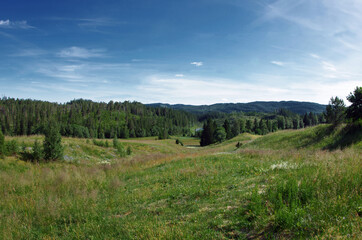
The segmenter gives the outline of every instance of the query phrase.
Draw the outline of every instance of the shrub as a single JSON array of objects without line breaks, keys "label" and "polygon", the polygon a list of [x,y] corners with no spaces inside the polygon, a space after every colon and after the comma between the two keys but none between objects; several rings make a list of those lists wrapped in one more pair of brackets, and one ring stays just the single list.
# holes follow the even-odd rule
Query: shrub
[{"label": "shrub", "polygon": [[4,151],[6,155],[16,155],[18,152],[18,144],[16,140],[10,140],[12,141],[5,142],[5,149]]},{"label": "shrub", "polygon": [[182,146],[184,146],[183,142],[181,140],[177,139],[176,138],[176,142],[174,143],[179,144]]},{"label": "shrub", "polygon": [[39,161],[43,159],[43,152],[41,148],[41,146],[38,142],[37,139],[34,143],[32,150],[32,160],[37,162],[38,161]]},{"label": "shrub", "polygon": [[131,155],[132,154],[132,150],[130,146],[128,146],[127,149],[127,155]]},{"label": "shrub", "polygon": [[121,157],[125,157],[127,153],[126,150],[125,150],[123,145],[121,144],[119,144],[119,145],[116,150],[117,150],[118,155]]},{"label": "shrub", "polygon": [[113,146],[116,150],[118,148],[120,144],[116,136],[115,136],[113,140]]},{"label": "shrub", "polygon": [[95,139],[93,139],[93,144],[97,146],[104,147],[109,147],[109,143],[105,140],[106,141],[99,140],[99,141]]}]

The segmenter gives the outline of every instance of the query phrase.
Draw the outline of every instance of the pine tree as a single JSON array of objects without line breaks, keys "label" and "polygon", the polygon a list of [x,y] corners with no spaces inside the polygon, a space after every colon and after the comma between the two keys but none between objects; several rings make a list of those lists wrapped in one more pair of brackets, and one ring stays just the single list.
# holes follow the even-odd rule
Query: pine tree
[{"label": "pine tree", "polygon": [[337,125],[342,123],[344,121],[345,117],[345,105],[343,100],[337,97],[333,98],[333,96],[330,100],[330,101],[326,108],[326,118],[328,123],[332,123],[333,125]]},{"label": "pine tree", "polygon": [[61,136],[57,127],[52,124],[49,124],[48,130],[47,130],[45,135],[45,139],[43,143],[44,159],[47,161],[54,161],[62,158],[63,156],[63,147],[61,144]]},{"label": "pine tree", "polygon": [[356,87],[356,88],[353,93],[351,93],[347,96],[347,100],[352,103],[347,109],[347,117],[353,120],[354,121],[356,121],[362,118],[362,87]]}]

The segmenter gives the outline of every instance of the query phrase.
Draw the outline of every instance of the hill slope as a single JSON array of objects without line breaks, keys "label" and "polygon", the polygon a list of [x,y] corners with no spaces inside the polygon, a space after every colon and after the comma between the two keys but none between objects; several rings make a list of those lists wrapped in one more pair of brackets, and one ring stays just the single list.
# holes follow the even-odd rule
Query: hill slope
[{"label": "hill slope", "polygon": [[343,125],[336,127],[336,128],[328,124],[325,124],[299,130],[287,130],[269,134],[261,138],[259,138],[245,146],[246,148],[269,149],[325,149],[329,150],[342,149],[349,147],[362,148],[362,127],[360,126]]}]

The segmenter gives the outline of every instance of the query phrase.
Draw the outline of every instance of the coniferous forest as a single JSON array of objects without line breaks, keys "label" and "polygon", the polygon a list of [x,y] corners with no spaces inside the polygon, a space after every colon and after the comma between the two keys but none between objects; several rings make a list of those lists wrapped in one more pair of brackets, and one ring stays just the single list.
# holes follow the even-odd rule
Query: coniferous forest
[{"label": "coniferous forest", "polygon": [[18,99],[3,97],[0,101],[0,124],[2,132],[6,135],[11,136],[41,134],[45,133],[50,122],[58,128],[62,136],[85,138],[127,138],[155,136],[162,140],[171,135],[192,136],[201,137],[200,145],[204,146],[230,139],[244,132],[262,135],[279,130],[290,129],[298,129],[326,122],[325,114],[311,112],[303,114],[297,114],[285,109],[278,109],[274,113],[252,112],[235,112],[229,113],[217,112],[193,113],[161,106],[148,106],[138,102],[115,102],[111,101],[107,103],[80,99],[63,104],[27,99]]},{"label": "coniferous forest", "polygon": [[158,136],[165,132],[170,135],[190,135],[190,127],[195,124],[197,120],[194,115],[181,111],[164,108],[157,108],[149,107],[137,102],[118,102],[100,103],[82,99],[74,100],[64,104],[51,103],[43,101],[16,99],[3,97],[0,101],[0,123],[2,132],[6,135],[12,136],[17,135],[21,135],[44,134],[48,123],[51,122],[58,125],[61,135],[65,136],[85,138],[124,138]]}]

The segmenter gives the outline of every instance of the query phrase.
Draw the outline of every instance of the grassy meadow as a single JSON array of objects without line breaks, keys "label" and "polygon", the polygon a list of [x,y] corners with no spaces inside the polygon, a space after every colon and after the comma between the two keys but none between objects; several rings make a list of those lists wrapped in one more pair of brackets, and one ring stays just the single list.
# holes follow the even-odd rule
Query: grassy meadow
[{"label": "grassy meadow", "polygon": [[[91,140],[63,137],[62,142],[65,147],[64,161],[36,164],[22,161],[16,156],[0,159],[0,239],[362,239],[362,133],[361,129],[345,126],[333,128],[327,124],[301,130],[288,130],[261,136],[242,134],[223,143],[200,148],[197,139],[179,137],[184,146],[174,144],[177,137],[165,140],[150,138],[119,140],[123,145],[132,149],[132,154],[121,159],[112,146],[112,140],[107,140],[109,147],[95,146]],[[5,140],[15,140],[31,147],[35,139],[42,141],[42,136],[8,137]],[[237,142],[241,142],[241,147],[235,148]]]}]

